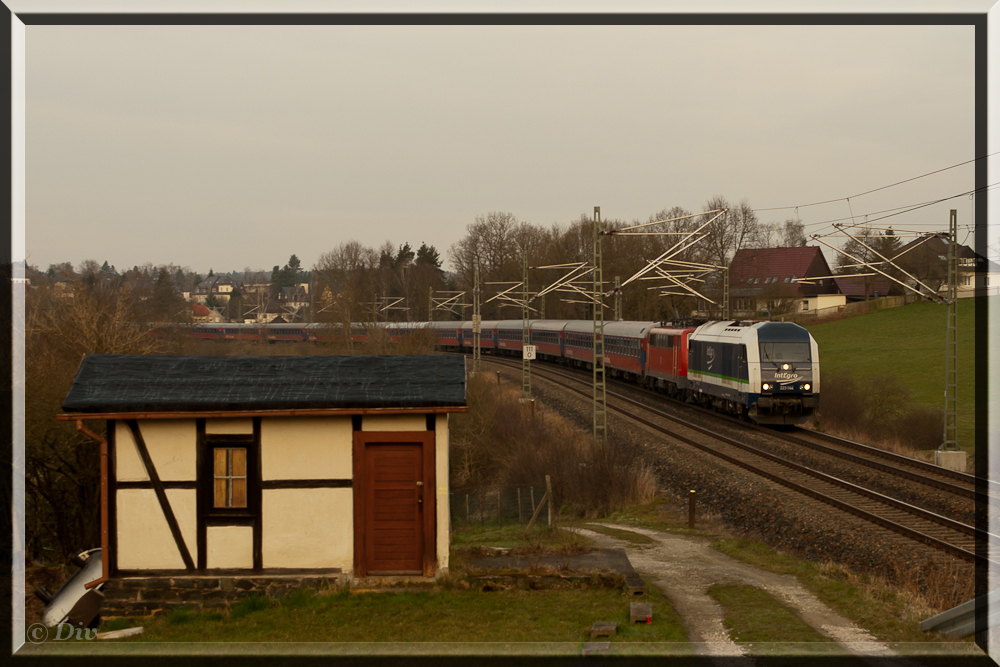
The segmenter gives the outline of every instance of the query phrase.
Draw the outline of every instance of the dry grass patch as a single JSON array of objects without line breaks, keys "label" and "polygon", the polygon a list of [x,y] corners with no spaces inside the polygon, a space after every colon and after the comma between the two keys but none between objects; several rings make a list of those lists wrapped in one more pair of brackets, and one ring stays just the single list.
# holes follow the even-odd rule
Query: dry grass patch
[{"label": "dry grass patch", "polygon": [[467,387],[468,413],[454,417],[451,433],[451,488],[457,493],[480,490],[531,486],[544,487],[546,474],[551,478],[556,509],[571,516],[601,516],[635,504],[649,502],[655,495],[658,483],[653,469],[636,446],[622,442],[595,443],[590,432],[580,429],[555,412],[537,403],[522,402],[519,389],[489,373],[470,375]]}]

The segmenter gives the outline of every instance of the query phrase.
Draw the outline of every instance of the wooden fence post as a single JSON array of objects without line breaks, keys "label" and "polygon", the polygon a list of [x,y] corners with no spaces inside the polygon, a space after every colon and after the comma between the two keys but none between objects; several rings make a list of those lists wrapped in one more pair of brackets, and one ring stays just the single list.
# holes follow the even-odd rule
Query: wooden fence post
[{"label": "wooden fence post", "polygon": [[548,524],[550,527],[553,526],[553,500],[551,483],[550,476],[546,474],[545,478],[546,486],[546,495],[549,499],[548,510]]}]

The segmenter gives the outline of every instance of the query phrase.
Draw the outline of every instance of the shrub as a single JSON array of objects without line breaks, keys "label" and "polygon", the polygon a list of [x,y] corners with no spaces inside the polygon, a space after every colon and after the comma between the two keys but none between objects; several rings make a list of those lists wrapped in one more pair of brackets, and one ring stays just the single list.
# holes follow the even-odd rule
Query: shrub
[{"label": "shrub", "polygon": [[916,406],[897,419],[894,428],[895,435],[902,444],[916,450],[935,449],[942,444],[944,429],[944,411],[940,409],[934,409],[923,406]]},{"label": "shrub", "polygon": [[819,409],[820,421],[824,427],[842,428],[855,425],[864,415],[864,404],[858,388],[858,384],[849,372],[843,371],[823,374],[822,379],[820,405]]},{"label": "shrub", "polygon": [[818,423],[822,428],[837,431],[844,435],[893,449],[912,450],[934,449],[941,444],[944,420],[943,410],[913,405],[911,394],[895,375],[886,374],[855,379],[848,371],[824,374]]},{"label": "shrub", "polygon": [[861,400],[864,404],[864,425],[871,436],[877,438],[886,438],[892,435],[900,417],[902,417],[911,401],[911,394],[895,375],[885,374],[866,377],[860,387]]}]

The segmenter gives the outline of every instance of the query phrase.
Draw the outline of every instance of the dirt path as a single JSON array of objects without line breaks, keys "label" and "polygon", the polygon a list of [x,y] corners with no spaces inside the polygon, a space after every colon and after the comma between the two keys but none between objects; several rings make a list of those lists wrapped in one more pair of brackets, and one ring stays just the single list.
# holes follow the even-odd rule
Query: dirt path
[{"label": "dirt path", "polygon": [[[897,655],[869,633],[833,611],[807,590],[791,575],[780,575],[761,570],[731,558],[713,549],[706,540],[624,525],[602,523],[597,525],[638,533],[653,540],[654,544],[639,545],[585,529],[572,529],[592,540],[598,547],[624,548],[635,570],[664,593],[672,602],[678,613],[684,617],[690,640],[699,644],[698,654],[715,657],[746,658],[735,662],[752,664],[753,659],[747,655],[747,648],[733,642],[723,624],[723,610],[706,592],[709,586],[720,583],[751,585],[762,589],[798,613],[805,623],[836,642],[847,652],[863,658],[879,658],[880,662]],[[901,666],[913,663],[901,658],[890,662]]]}]

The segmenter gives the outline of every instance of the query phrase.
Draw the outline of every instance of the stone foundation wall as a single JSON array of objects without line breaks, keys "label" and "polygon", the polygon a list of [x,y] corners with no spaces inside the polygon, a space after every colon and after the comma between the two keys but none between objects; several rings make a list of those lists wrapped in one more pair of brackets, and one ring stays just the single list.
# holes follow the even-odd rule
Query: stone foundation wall
[{"label": "stone foundation wall", "polygon": [[219,576],[139,577],[113,578],[105,584],[101,616],[105,619],[120,617],[138,617],[170,612],[179,607],[191,608],[197,611],[226,609],[244,597],[254,594],[263,594],[273,599],[279,599],[299,588],[311,588],[319,592],[338,590],[348,582],[350,575],[338,574],[310,575]]}]

